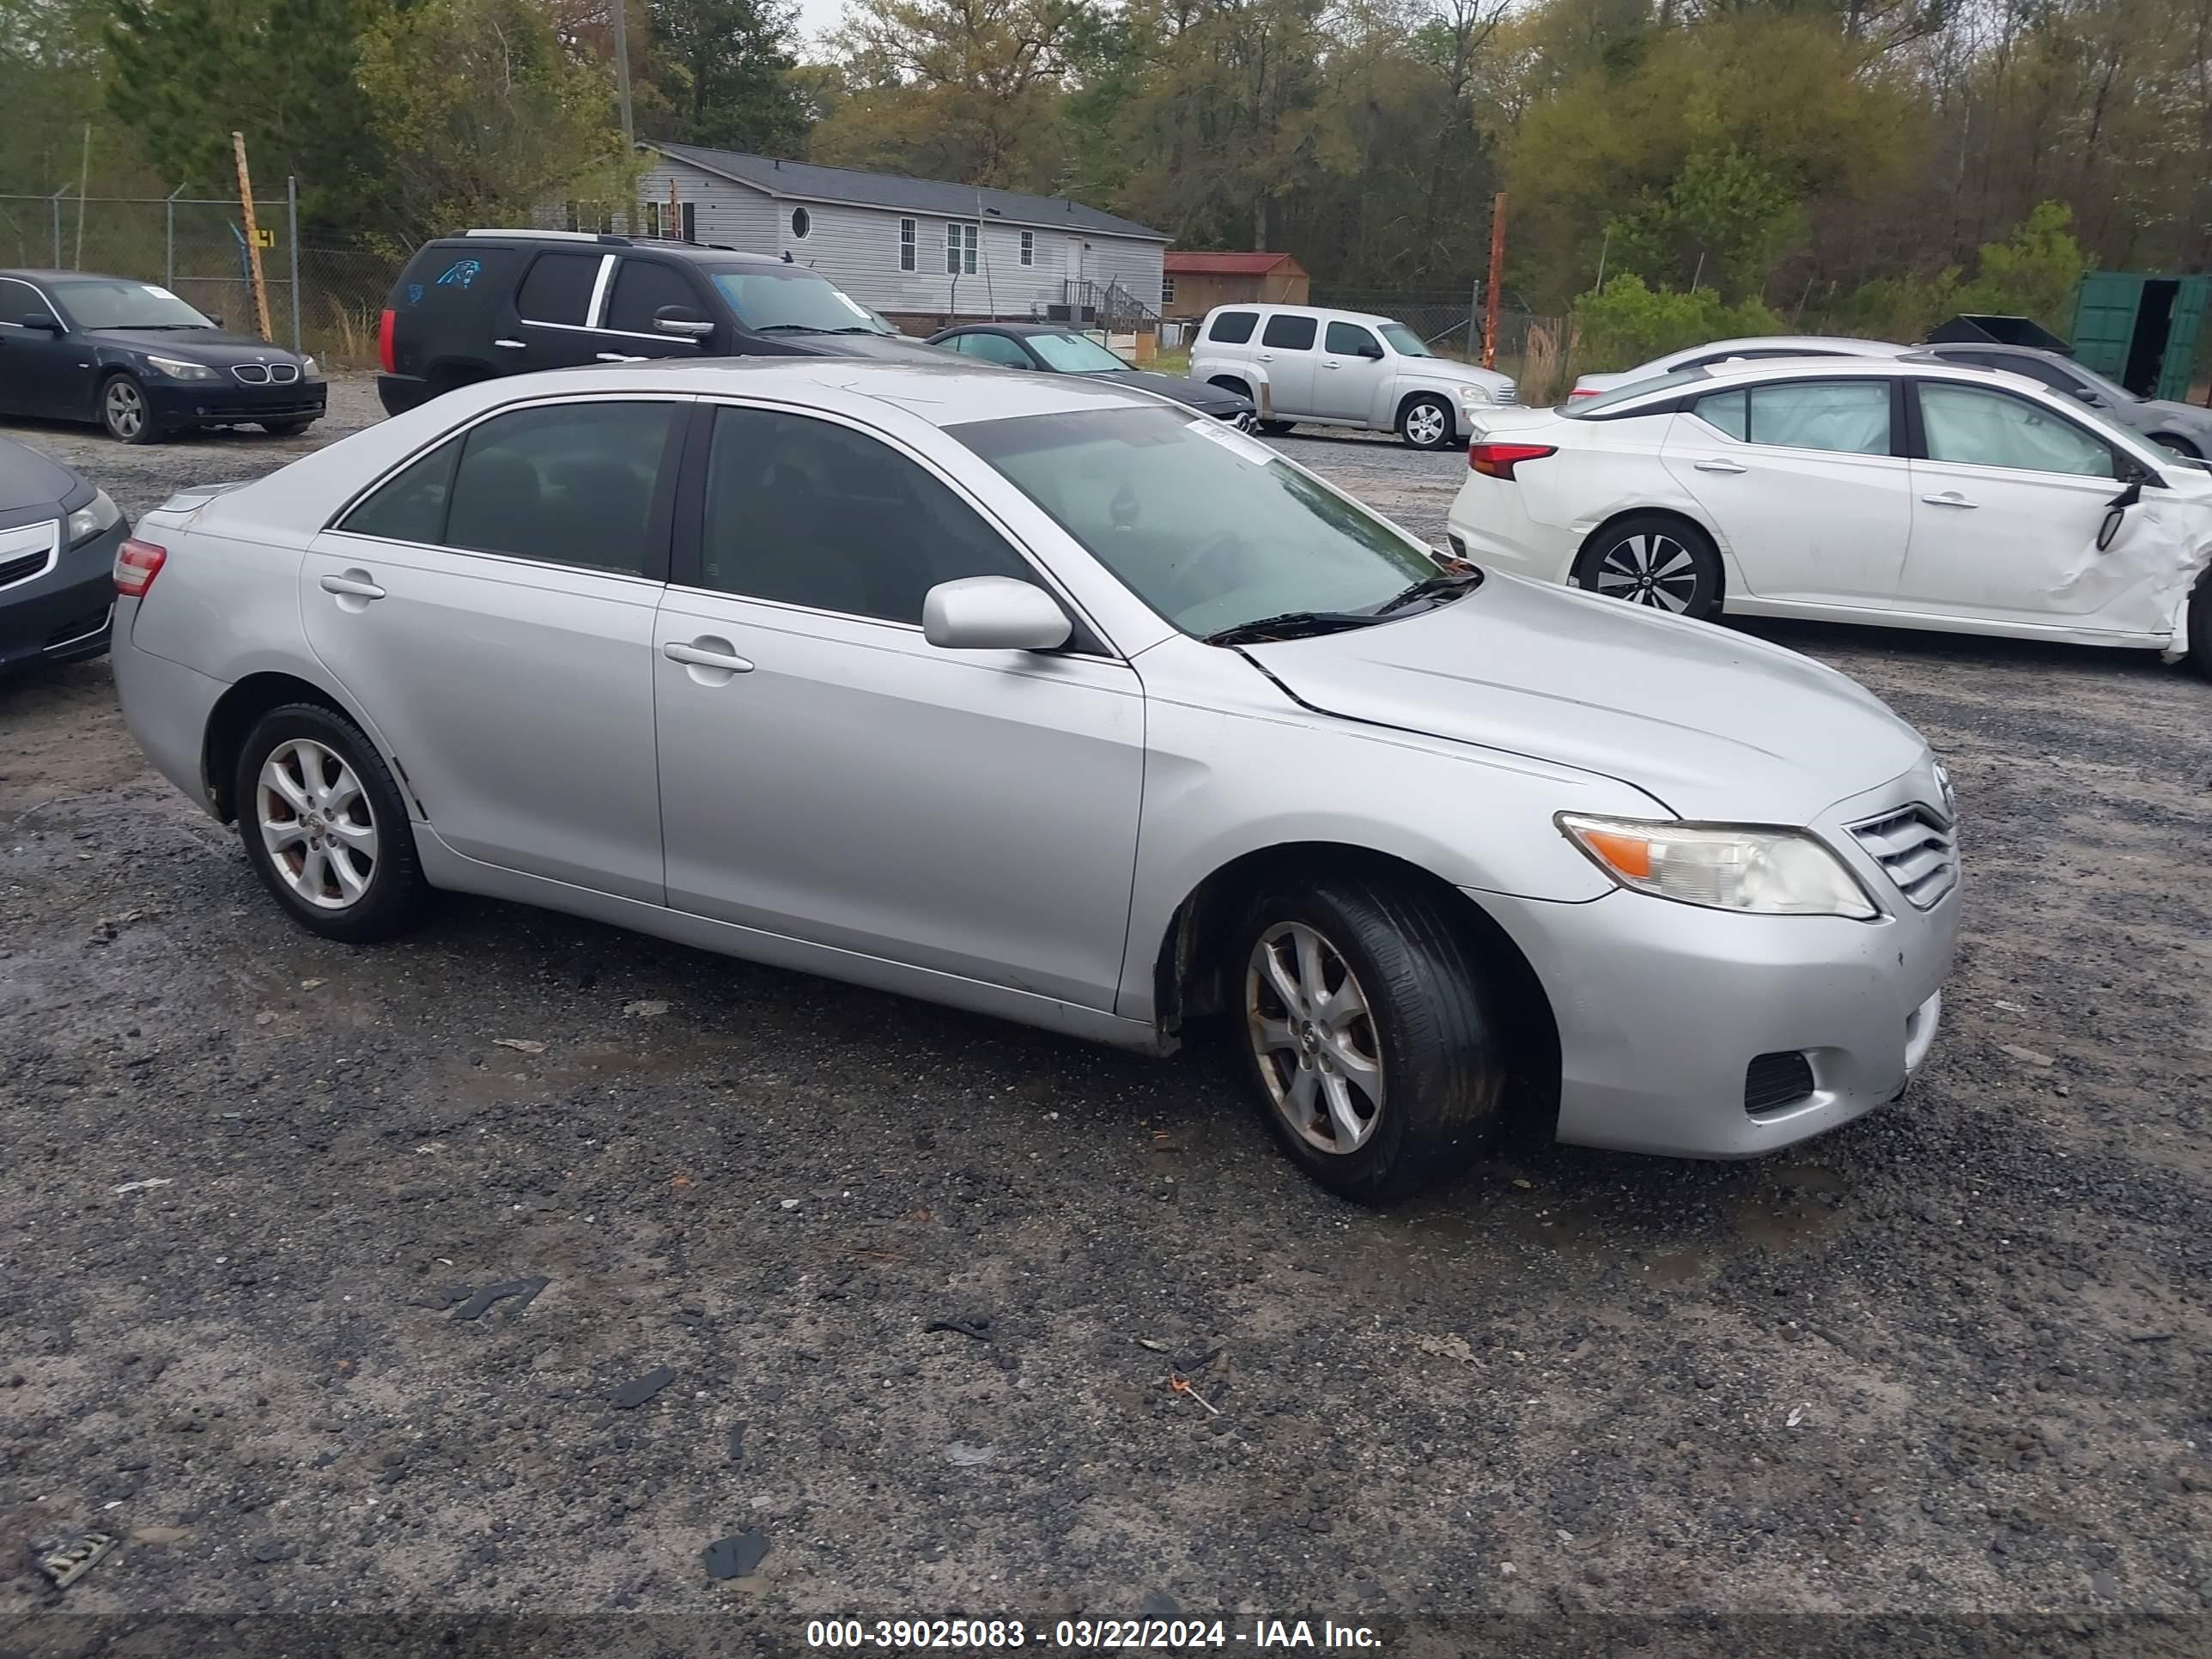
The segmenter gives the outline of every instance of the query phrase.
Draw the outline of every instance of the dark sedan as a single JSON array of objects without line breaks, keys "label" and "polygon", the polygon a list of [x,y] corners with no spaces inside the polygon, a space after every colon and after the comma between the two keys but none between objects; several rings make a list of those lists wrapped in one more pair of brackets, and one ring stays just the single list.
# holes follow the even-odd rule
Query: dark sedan
[{"label": "dark sedan", "polygon": [[1134,368],[1094,339],[1066,325],[1045,324],[982,323],[951,327],[931,337],[928,343],[1008,368],[1104,377],[1170,398],[1199,412],[1249,430],[1257,413],[1249,398],[1213,385]]},{"label": "dark sedan", "polygon": [[115,592],[112,574],[118,550],[130,528],[113,501],[71,470],[16,443],[0,439],[0,673],[95,657],[107,651]]},{"label": "dark sedan", "polygon": [[70,271],[0,270],[0,413],[100,423],[121,442],[148,444],[186,428],[255,424],[276,436],[295,434],[325,413],[327,389],[313,359],[246,336],[230,333],[163,287],[121,277]]}]

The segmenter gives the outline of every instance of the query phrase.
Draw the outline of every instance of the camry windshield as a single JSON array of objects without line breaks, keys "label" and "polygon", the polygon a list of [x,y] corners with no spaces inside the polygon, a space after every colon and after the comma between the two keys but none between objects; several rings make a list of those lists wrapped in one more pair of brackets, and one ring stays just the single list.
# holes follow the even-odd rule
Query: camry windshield
[{"label": "camry windshield", "polygon": [[1398,355],[1412,357],[1429,357],[1434,356],[1418,335],[1402,323],[1389,322],[1380,325],[1379,332]]},{"label": "camry windshield", "polygon": [[56,283],[52,291],[62,309],[80,330],[211,328],[211,320],[165,288],[148,283],[103,279]]},{"label": "camry windshield", "polygon": [[875,315],[817,273],[800,266],[767,265],[713,270],[712,279],[742,324],[754,331],[890,334]]},{"label": "camry windshield", "polygon": [[1112,351],[1087,337],[1073,332],[1030,335],[1028,343],[1052,369],[1063,373],[1083,374],[1123,371],[1130,367]]},{"label": "camry windshield", "polygon": [[1158,613],[1186,633],[1205,638],[1264,621],[1280,621],[1279,637],[1320,629],[1290,621],[1293,617],[1335,627],[1360,625],[1413,612],[1410,592],[1420,584],[1450,580],[1430,551],[1390,525],[1305,474],[1266,445],[1213,422],[1161,408],[1104,410],[1001,419],[951,427],[951,434],[1012,482]]}]

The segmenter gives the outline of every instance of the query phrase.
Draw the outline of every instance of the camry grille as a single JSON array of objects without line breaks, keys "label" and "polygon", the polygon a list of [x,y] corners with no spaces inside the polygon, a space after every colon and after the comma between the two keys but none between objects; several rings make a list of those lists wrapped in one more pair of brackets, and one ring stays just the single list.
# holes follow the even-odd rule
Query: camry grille
[{"label": "camry grille", "polygon": [[1851,827],[1851,833],[1916,908],[1930,908],[1955,887],[1959,872],[1954,827],[1930,807],[1917,803]]}]

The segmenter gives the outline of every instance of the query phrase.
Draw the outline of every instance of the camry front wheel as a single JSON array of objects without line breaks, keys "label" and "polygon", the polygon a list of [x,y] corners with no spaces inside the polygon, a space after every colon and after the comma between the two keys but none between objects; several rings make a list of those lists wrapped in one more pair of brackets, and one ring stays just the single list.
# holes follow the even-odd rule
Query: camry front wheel
[{"label": "camry front wheel", "polygon": [[1486,980],[1465,934],[1442,900],[1407,885],[1358,877],[1273,884],[1255,898],[1240,930],[1242,1048],[1260,1110],[1291,1157],[1328,1188],[1361,1202],[1384,1203],[1405,1196],[1464,1164],[1490,1142],[1499,1119],[1505,1073]]}]

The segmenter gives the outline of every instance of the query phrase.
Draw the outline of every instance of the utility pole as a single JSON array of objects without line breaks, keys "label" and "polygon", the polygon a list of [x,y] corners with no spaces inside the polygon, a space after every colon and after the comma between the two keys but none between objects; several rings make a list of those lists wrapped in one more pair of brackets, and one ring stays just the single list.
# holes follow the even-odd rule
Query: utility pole
[{"label": "utility pole", "polygon": [[249,258],[249,269],[259,337],[265,342],[272,338],[259,238],[250,181],[245,142],[241,131],[234,131],[233,137],[240,198]]},{"label": "utility pole", "polygon": [[1506,194],[1500,191],[1494,198],[1491,248],[1484,320],[1481,364],[1486,368],[1495,368],[1497,332],[1505,242]]},{"label": "utility pole", "polygon": [[[611,0],[613,9],[613,28],[621,124],[623,144],[623,164],[626,170],[635,157],[635,149],[631,77],[627,33],[627,0]],[[627,200],[625,229],[633,235],[637,229],[638,210],[634,189],[626,191]]]}]

